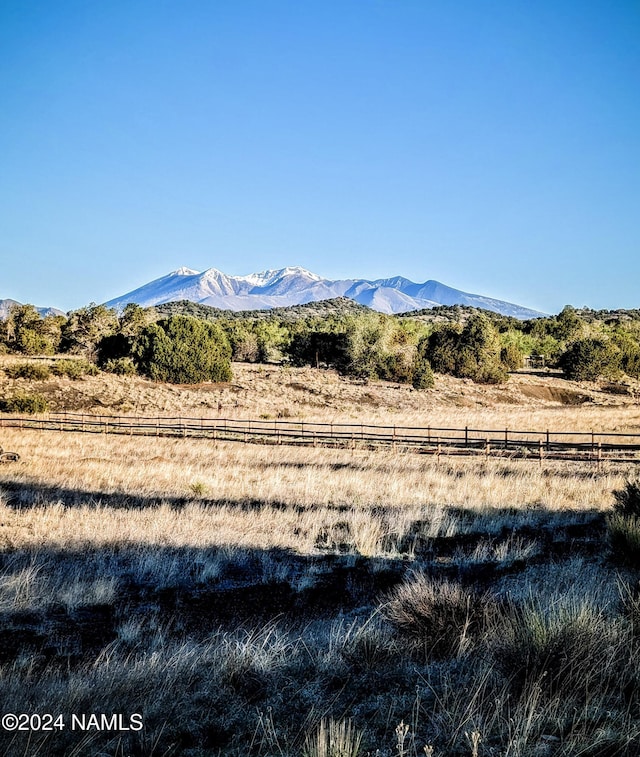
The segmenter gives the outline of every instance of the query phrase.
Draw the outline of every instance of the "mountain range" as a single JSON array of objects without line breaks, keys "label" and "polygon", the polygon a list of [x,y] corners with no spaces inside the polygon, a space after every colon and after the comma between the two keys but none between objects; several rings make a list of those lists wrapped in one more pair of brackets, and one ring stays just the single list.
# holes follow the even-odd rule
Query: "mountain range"
[{"label": "mountain range", "polygon": [[[13,307],[23,304],[12,299],[0,299],[0,320],[7,318],[10,312]],[[39,314],[43,317],[55,315],[65,315],[62,311],[56,308],[50,307],[35,307]]]},{"label": "mountain range", "polygon": [[200,272],[183,267],[106,303],[110,307],[122,310],[127,303],[136,303],[144,308],[178,300],[186,300],[222,309],[235,311],[284,307],[340,297],[346,297],[380,312],[389,314],[406,312],[442,305],[465,305],[485,309],[520,319],[540,317],[542,313],[511,303],[484,296],[461,291],[432,280],[419,284],[400,276],[378,280],[355,279],[329,280],[300,267],[289,267],[277,270],[269,270],[244,276],[230,276],[214,268]]}]

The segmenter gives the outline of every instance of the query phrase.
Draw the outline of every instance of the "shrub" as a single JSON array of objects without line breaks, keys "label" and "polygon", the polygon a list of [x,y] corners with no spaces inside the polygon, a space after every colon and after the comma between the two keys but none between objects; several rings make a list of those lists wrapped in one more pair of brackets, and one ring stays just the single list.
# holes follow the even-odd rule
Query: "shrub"
[{"label": "shrub", "polygon": [[459,653],[463,647],[468,635],[476,629],[483,614],[484,603],[476,596],[464,590],[461,585],[447,581],[436,581],[422,573],[415,573],[412,577],[401,584],[390,593],[388,600],[382,607],[383,614],[392,625],[429,656],[436,658],[445,658]]},{"label": "shrub", "polygon": [[113,358],[106,361],[102,367],[104,371],[115,374],[115,375],[126,376],[136,375],[137,373],[136,367],[131,357],[122,357],[118,358]]},{"label": "shrub", "polygon": [[49,316],[42,318],[34,306],[26,304],[21,306],[16,304],[11,309],[7,318],[4,323],[3,328],[7,345],[14,351],[29,355],[46,354],[53,354],[59,347],[62,324],[66,321],[65,316]]},{"label": "shrub", "polygon": [[622,348],[621,355],[621,366],[623,371],[629,376],[640,380],[640,347],[633,345],[626,345]]},{"label": "shrub", "polygon": [[462,378],[469,378],[478,383],[502,383],[508,379],[508,375],[500,359],[500,349],[498,333],[495,327],[483,313],[472,316],[461,331],[455,327],[449,326],[436,330],[429,336],[425,351],[432,367],[437,372],[450,374]]},{"label": "shrub", "polygon": [[640,563],[640,482],[627,480],[623,489],[614,491],[614,513],[607,519],[608,537],[614,559],[621,564],[636,568]]},{"label": "shrub", "polygon": [[574,342],[560,358],[559,363],[567,378],[574,380],[594,381],[601,377],[612,378],[619,374],[620,368],[620,350],[612,343],[600,338],[586,338]]},{"label": "shrub", "polygon": [[20,378],[32,380],[47,380],[50,376],[50,370],[48,366],[34,363],[24,363],[11,366],[6,366],[4,370],[9,377],[15,379]]},{"label": "shrub", "polygon": [[547,608],[532,600],[523,606],[510,605],[497,628],[492,631],[494,664],[510,681],[512,688],[518,693],[528,686],[543,681],[547,692],[568,695],[581,693],[587,696],[591,687],[602,682],[603,671],[611,669],[612,652],[617,640],[618,629],[597,609],[584,601],[572,600],[565,602],[556,602]]},{"label": "shrub", "polygon": [[524,364],[524,358],[522,353],[518,346],[512,342],[511,342],[501,348],[500,355],[500,360],[507,370],[513,371],[522,368]]},{"label": "shrub", "polygon": [[49,408],[47,398],[40,394],[35,393],[31,394],[17,394],[0,402],[0,407],[4,412],[15,413],[21,413],[34,414],[47,412]]},{"label": "shrub", "polygon": [[293,365],[310,365],[318,367],[322,365],[331,366],[340,366],[345,363],[346,337],[344,333],[321,330],[319,331],[304,331],[293,336],[287,350],[290,359]]},{"label": "shrub", "polygon": [[172,316],[145,328],[135,342],[133,350],[134,361],[141,372],[156,381],[191,384],[207,381],[228,381],[232,376],[230,367],[231,349],[227,337],[218,325],[186,316]]},{"label": "shrub", "polygon": [[454,326],[446,326],[440,328],[432,333],[428,338],[425,349],[425,353],[433,370],[439,373],[456,375],[456,356],[459,346],[460,330]]},{"label": "shrub", "polygon": [[51,371],[55,376],[66,376],[72,379],[78,379],[85,375],[96,375],[98,371],[97,367],[91,362],[84,360],[76,360],[67,359],[58,361],[52,366]]},{"label": "shrub", "polygon": [[110,334],[101,338],[96,347],[96,359],[99,366],[103,368],[107,361],[130,356],[133,337],[128,337],[121,333]]},{"label": "shrub", "polygon": [[420,390],[425,390],[434,386],[434,375],[429,361],[426,356],[426,351],[428,344],[427,340],[425,339],[419,343],[414,362],[412,384],[415,389]]},{"label": "shrub", "polygon": [[616,513],[609,517],[607,521],[609,542],[614,559],[621,564],[633,567],[640,565],[640,517],[626,516]]},{"label": "shrub", "polygon": [[615,490],[613,493],[615,501],[614,507],[614,511],[619,514],[625,516],[631,516],[640,517],[640,482],[636,481],[626,480],[624,489],[620,490]]},{"label": "shrub", "polygon": [[109,309],[105,306],[93,304],[72,312],[62,329],[61,349],[66,352],[90,355],[94,354],[101,340],[117,331],[119,324],[115,310]]}]

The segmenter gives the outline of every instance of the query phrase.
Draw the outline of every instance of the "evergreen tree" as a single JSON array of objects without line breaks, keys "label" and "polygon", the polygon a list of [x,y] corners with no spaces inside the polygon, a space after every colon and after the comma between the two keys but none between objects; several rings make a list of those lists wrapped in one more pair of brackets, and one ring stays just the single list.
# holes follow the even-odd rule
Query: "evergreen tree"
[{"label": "evergreen tree", "polygon": [[117,333],[119,326],[116,311],[105,306],[92,303],[71,313],[62,330],[62,336],[61,347],[63,351],[85,355],[92,358],[96,355],[100,343],[103,338]]},{"label": "evergreen tree", "polygon": [[231,379],[231,347],[225,334],[217,324],[203,321],[187,316],[171,316],[148,326],[141,332],[134,345],[133,354],[139,371],[153,380],[172,383],[198,383],[208,381],[219,382]]},{"label": "evergreen tree", "polygon": [[594,381],[600,377],[611,378],[619,373],[621,354],[619,348],[605,338],[590,337],[575,341],[560,358],[560,365],[568,379]]}]

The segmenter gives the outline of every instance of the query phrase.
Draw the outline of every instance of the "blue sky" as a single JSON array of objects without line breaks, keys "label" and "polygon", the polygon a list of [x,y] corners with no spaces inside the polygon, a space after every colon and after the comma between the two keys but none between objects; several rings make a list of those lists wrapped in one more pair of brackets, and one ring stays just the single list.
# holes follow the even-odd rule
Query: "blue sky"
[{"label": "blue sky", "polygon": [[602,308],[640,307],[640,12],[639,2],[546,1],[326,0],[44,1],[2,0],[0,16],[0,296],[68,309],[109,299],[184,265],[201,270],[213,266],[233,275],[299,264],[329,278],[405,276],[416,281],[436,279],[454,287],[556,313],[566,303]]}]

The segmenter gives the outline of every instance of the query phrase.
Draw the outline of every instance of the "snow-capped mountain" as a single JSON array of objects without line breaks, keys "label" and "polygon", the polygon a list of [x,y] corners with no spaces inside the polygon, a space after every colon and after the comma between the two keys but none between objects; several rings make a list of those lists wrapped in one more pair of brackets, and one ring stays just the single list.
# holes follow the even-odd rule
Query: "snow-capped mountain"
[{"label": "snow-capped mountain", "polygon": [[107,302],[107,306],[121,310],[128,302],[147,307],[173,301],[188,300],[213,307],[235,311],[289,306],[345,296],[382,313],[399,313],[442,305],[462,304],[482,308],[523,319],[538,317],[542,313],[514,304],[457,290],[435,281],[429,281],[419,284],[400,276],[372,281],[363,279],[329,280],[300,267],[289,267],[241,276],[230,276],[214,268],[201,272],[186,268],[182,268]]}]

